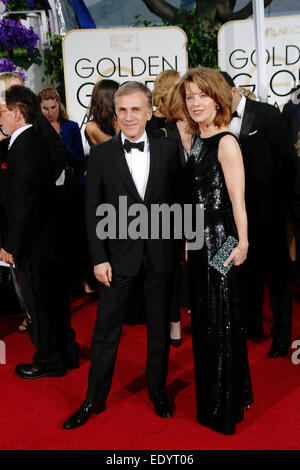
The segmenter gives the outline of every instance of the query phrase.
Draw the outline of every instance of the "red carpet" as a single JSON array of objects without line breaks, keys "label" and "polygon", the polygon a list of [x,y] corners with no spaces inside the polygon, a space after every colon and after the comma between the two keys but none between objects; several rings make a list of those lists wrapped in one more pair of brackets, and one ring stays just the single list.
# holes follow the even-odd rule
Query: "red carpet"
[{"label": "red carpet", "polygon": [[[34,351],[28,335],[15,332],[21,319],[20,315],[0,316],[1,330],[5,332],[2,338],[6,345],[6,364],[0,365],[0,379],[1,401],[0,426],[1,433],[0,446],[2,450],[24,449],[63,450],[90,450],[94,449],[117,450],[179,450],[214,449],[239,450],[254,449],[279,450],[300,448],[300,366],[292,364],[291,355],[283,358],[271,359],[266,356],[271,343],[269,332],[270,328],[269,303],[265,301],[265,326],[266,338],[260,342],[248,341],[250,367],[253,384],[255,404],[246,413],[244,421],[237,426],[237,433],[233,436],[225,436],[199,425],[195,420],[195,403],[191,338],[189,326],[189,316],[183,310],[183,344],[179,349],[171,348],[168,383],[168,394],[176,401],[176,412],[173,418],[164,420],[155,415],[146,391],[144,371],[146,344],[146,325],[125,326],[119,351],[115,374],[106,412],[98,416],[94,415],[84,427],[70,431],[62,430],[62,422],[80,406],[85,394],[89,364],[90,343],[97,305],[84,299],[78,299],[72,303],[72,320],[81,348],[79,369],[72,371],[64,378],[47,378],[36,380],[22,380],[13,373],[18,362],[30,362]],[[293,340],[300,339],[300,302],[294,298]]]}]

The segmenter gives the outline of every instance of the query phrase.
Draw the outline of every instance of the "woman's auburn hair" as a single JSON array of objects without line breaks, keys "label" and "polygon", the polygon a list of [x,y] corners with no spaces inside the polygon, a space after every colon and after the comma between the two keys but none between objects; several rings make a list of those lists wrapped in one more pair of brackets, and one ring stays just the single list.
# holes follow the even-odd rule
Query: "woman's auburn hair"
[{"label": "woman's auburn hair", "polygon": [[170,93],[166,104],[166,113],[165,118],[166,116],[167,121],[171,121],[176,122],[176,121],[185,119],[185,115],[183,109],[181,96],[179,92],[179,83],[177,83],[173,88]]},{"label": "woman's auburn hair", "polygon": [[155,80],[152,94],[153,98],[153,104],[165,117],[167,112],[167,108],[168,94],[170,90],[180,78],[180,75],[178,71],[172,69],[163,71],[159,73]]},{"label": "woman's auburn hair", "polygon": [[183,110],[188,122],[189,130],[192,132],[198,132],[198,125],[190,116],[186,106],[186,88],[189,83],[194,83],[198,86],[200,90],[215,101],[217,108],[217,112],[213,124],[219,128],[228,126],[232,118],[232,112],[231,108],[232,104],[232,94],[230,88],[221,74],[213,69],[205,67],[198,67],[200,68],[189,69],[182,78],[178,85],[178,89],[182,100]]}]

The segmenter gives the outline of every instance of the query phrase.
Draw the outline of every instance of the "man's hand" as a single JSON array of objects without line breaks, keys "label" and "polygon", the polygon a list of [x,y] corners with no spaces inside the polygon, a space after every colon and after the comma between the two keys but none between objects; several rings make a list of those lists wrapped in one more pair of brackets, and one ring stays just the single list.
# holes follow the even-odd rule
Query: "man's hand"
[{"label": "man's hand", "polygon": [[97,279],[98,280],[105,285],[109,287],[110,287],[110,283],[112,280],[112,271],[111,266],[109,262],[105,262],[94,266],[94,274]]},{"label": "man's hand", "polygon": [[14,262],[13,255],[7,252],[2,248],[1,250],[0,248],[0,259],[2,259],[2,261],[8,264],[14,264]]}]

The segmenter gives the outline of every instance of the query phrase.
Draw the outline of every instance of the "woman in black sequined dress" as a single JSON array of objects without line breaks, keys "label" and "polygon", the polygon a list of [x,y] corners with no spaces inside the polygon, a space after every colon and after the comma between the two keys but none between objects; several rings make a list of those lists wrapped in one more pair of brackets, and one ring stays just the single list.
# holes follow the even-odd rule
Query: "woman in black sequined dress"
[{"label": "woman in black sequined dress", "polygon": [[[180,88],[184,109],[191,128],[195,133],[190,157],[185,168],[185,203],[204,204],[204,244],[201,250],[190,250],[188,254],[191,294],[191,318],[195,371],[198,422],[222,433],[233,434],[237,423],[243,419],[244,411],[253,401],[249,369],[246,339],[240,323],[239,298],[236,267],[246,259],[248,247],[247,232],[247,220],[244,198],[244,170],[241,152],[237,140],[227,127],[231,119],[231,94],[222,76],[214,70],[202,67],[187,72],[181,81]],[[224,276],[208,264],[229,236],[233,236],[238,240],[238,244],[224,264],[227,265],[232,260],[234,265]]]}]

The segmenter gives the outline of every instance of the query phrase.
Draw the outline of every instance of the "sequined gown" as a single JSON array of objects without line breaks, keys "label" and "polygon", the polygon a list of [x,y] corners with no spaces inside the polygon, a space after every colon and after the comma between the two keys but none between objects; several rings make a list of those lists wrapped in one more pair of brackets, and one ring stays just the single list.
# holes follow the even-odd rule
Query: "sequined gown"
[{"label": "sequined gown", "polygon": [[209,262],[218,251],[229,235],[237,237],[237,232],[233,216],[232,209],[221,166],[218,160],[218,150],[220,138],[229,133],[224,132],[205,139],[195,136],[190,157],[185,168],[186,203],[200,203],[204,205],[204,244],[202,249],[195,251],[189,250],[189,269],[191,293],[191,320],[194,358],[198,422],[222,433],[234,434],[236,423],[243,419],[244,409],[253,402],[246,341],[244,333],[240,326],[240,318],[236,267],[232,267],[225,277],[213,268],[209,266]]}]

